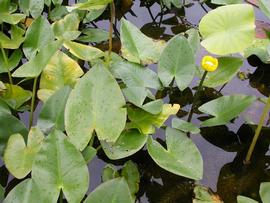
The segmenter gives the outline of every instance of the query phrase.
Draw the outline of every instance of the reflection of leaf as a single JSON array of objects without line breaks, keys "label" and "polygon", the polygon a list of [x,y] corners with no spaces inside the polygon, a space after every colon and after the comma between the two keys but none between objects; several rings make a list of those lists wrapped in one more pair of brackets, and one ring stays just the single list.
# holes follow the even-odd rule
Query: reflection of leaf
[{"label": "reflection of leaf", "polygon": [[[77,62],[72,59],[64,53],[60,51],[57,51],[46,66],[43,71],[41,75],[40,84],[38,95],[39,96],[41,95],[39,93],[45,90],[51,90],[50,94],[61,88],[65,86],[69,86],[73,87],[78,79],[80,77],[84,74]],[[39,98],[43,101],[47,99],[48,98],[40,97]]]},{"label": "reflection of leaf", "polygon": [[12,175],[19,179],[23,178],[32,170],[32,166],[34,159],[40,148],[42,141],[44,137],[41,131],[37,128],[31,128],[30,132],[29,133],[27,143],[27,147],[26,145],[23,136],[20,134],[14,134],[9,138],[7,146],[5,152],[4,157],[4,161],[8,170],[10,171]]},{"label": "reflection of leaf", "polygon": [[160,144],[156,141],[150,136],[147,142],[147,148],[149,153],[152,158],[159,166],[172,173],[189,178],[193,179],[198,180],[202,178],[203,170],[203,163],[202,158],[199,151],[196,146],[192,141],[192,140],[187,137],[185,133],[171,128],[166,128],[166,139],[167,147],[166,149]]},{"label": "reflection of leaf", "polygon": [[204,40],[201,42],[202,46],[206,48],[210,53],[221,55],[225,55],[240,52],[242,51],[250,45],[254,39],[255,35],[255,18],[253,8],[251,5],[245,4],[238,4],[234,5],[230,5],[219,7],[211,11],[202,18],[199,25],[199,29],[202,36]]},{"label": "reflection of leaf", "polygon": [[128,185],[125,179],[123,178],[117,178],[105,182],[100,185],[91,193],[89,195],[85,201],[83,202],[86,203],[133,203],[133,202],[129,189]]},{"label": "reflection of leaf", "polygon": [[256,97],[252,96],[240,95],[232,95],[230,96],[223,96],[219,98],[206,103],[199,107],[199,111],[200,111],[204,113],[209,114],[216,117],[203,121],[201,124],[203,126],[211,126],[222,125],[227,123],[232,119],[239,115],[242,112],[255,101]]},{"label": "reflection of leaf", "polygon": [[153,134],[155,131],[154,125],[155,127],[160,128],[170,115],[175,115],[181,107],[177,104],[172,105],[168,104],[164,104],[163,107],[162,112],[156,115],[152,114],[149,113],[141,109],[135,109],[129,108],[128,111],[128,116],[131,122],[132,123],[128,123],[128,127],[131,128],[135,128],[139,129],[142,133],[147,135],[149,134]]},{"label": "reflection of leaf", "polygon": [[89,174],[87,166],[83,157],[81,153],[70,143],[65,135],[61,131],[53,130],[44,140],[40,150],[35,159],[32,169],[32,177],[42,192],[42,195],[44,199],[44,202],[56,202],[58,198],[60,190],[62,190],[68,202],[80,202],[84,196],[88,188],[89,180]]},{"label": "reflection of leaf", "polygon": [[165,46],[165,42],[161,41],[154,40],[146,36],[135,26],[128,21],[123,18],[122,17],[121,24],[121,28],[120,32],[121,40],[122,45],[121,50],[123,57],[125,58],[131,62],[137,63],[148,64],[157,63],[158,60],[162,51]]},{"label": "reflection of leaf", "polygon": [[77,148],[81,150],[85,148],[92,136],[94,129],[99,140],[105,140],[109,142],[114,142],[117,140],[125,126],[126,118],[126,110],[124,107],[126,103],[119,86],[115,79],[107,69],[104,64],[97,64],[92,68],[77,82],[68,99],[65,112],[65,122],[66,130],[71,141]]}]

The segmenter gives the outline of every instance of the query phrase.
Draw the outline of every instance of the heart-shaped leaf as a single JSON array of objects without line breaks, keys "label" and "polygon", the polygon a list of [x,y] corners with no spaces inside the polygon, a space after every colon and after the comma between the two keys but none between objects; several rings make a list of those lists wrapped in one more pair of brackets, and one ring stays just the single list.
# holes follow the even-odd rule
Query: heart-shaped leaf
[{"label": "heart-shaped leaf", "polygon": [[195,59],[194,52],[191,47],[187,39],[183,36],[177,35],[169,41],[167,45],[161,55],[158,66],[158,75],[161,81],[165,87],[168,87],[173,79],[175,78],[176,83],[180,90],[185,89],[191,82],[195,74],[196,67],[195,64]]},{"label": "heart-shaped leaf", "polygon": [[64,46],[64,47],[68,49],[72,54],[80,59],[88,61],[92,61],[93,60],[104,56],[104,52],[99,49],[89,45],[86,45],[74,42],[69,41],[65,41]]},{"label": "heart-shaped leaf", "polygon": [[200,44],[207,49],[210,53],[221,55],[231,54],[243,51],[246,48],[251,45],[255,37],[255,17],[252,5],[244,4],[238,4],[234,5],[221,6],[209,12],[201,20],[199,26],[199,30],[204,40]]},{"label": "heart-shaped leaf", "polygon": [[114,142],[117,140],[125,126],[126,120],[126,116],[125,101],[120,88],[114,78],[104,65],[105,64],[97,64],[92,68],[78,81],[67,102],[65,114],[65,118],[66,130],[71,141],[78,149],[83,150],[91,139],[93,131],[95,131],[99,140],[104,140],[108,142]]},{"label": "heart-shaped leaf", "polygon": [[177,175],[183,176],[189,178],[197,180],[201,179],[203,174],[203,163],[202,158],[199,151],[196,146],[192,141],[192,140],[187,137],[185,133],[171,128],[166,128],[166,138],[167,150],[161,144],[155,141],[150,135],[147,142],[147,148],[149,153],[152,158],[159,166],[168,171]]},{"label": "heart-shaped leaf", "polygon": [[270,202],[270,182],[263,182],[262,184],[261,182],[259,193],[260,193],[260,197],[261,197],[263,203],[267,203]]},{"label": "heart-shaped leaf", "polygon": [[8,194],[5,200],[3,201],[6,203],[32,203],[43,202],[40,195],[41,193],[38,187],[35,182],[31,179],[26,179],[14,187]]},{"label": "heart-shaped leaf", "polygon": [[204,82],[203,85],[209,87],[213,87],[213,88],[224,84],[228,82],[236,75],[240,68],[243,64],[243,62],[240,58],[232,57],[221,57],[223,58],[218,58],[219,64],[219,65],[216,71],[212,72],[209,72],[207,76],[208,76]]},{"label": "heart-shaped leaf", "polygon": [[20,0],[19,3],[20,8],[26,15],[30,15],[28,14],[31,13],[32,17],[36,18],[40,16],[43,10],[44,6],[44,0]]},{"label": "heart-shaped leaf", "polygon": [[37,127],[31,129],[29,133],[27,143],[27,147],[26,145],[23,136],[20,134],[14,134],[9,138],[4,155],[4,161],[8,170],[9,170],[12,175],[19,179],[24,178],[32,169],[32,165],[35,157],[39,150],[44,137],[42,133]]},{"label": "heart-shaped leaf", "polygon": [[60,191],[62,190],[68,202],[80,202],[84,196],[87,191],[89,182],[89,174],[87,166],[85,161],[83,157],[79,151],[68,141],[66,136],[60,131],[55,130],[49,134],[43,142],[40,150],[35,159],[32,169],[32,177],[42,192],[44,200],[43,202],[56,202],[58,198]]},{"label": "heart-shaped leaf", "polygon": [[120,203],[131,203],[135,202],[132,199],[130,192],[129,187],[125,179],[123,178],[117,178],[105,182],[103,183],[99,186],[91,193],[90,194],[84,202],[85,203],[98,203],[96,202],[103,203],[111,203],[115,202]]},{"label": "heart-shaped leaf", "polygon": [[145,144],[147,140],[147,135],[145,135],[141,134],[138,130],[134,129],[130,129],[123,132],[115,143],[110,143],[105,141],[101,141],[101,144],[103,149],[105,153],[110,159],[115,160],[124,158],[130,156],[140,150]]},{"label": "heart-shaped leaf", "polygon": [[51,27],[49,22],[48,21],[44,16],[40,16],[32,22],[32,23],[26,32],[25,39],[23,46],[23,51],[25,55],[28,59],[29,60],[35,56],[38,51],[39,51],[45,46],[49,43],[54,40],[54,35]]},{"label": "heart-shaped leaf", "polygon": [[64,53],[60,51],[57,51],[46,66],[43,71],[41,75],[40,84],[38,94],[39,98],[43,101],[47,100],[49,98],[43,96],[42,92],[46,91],[50,91],[50,94],[52,94],[59,89],[60,89],[65,86],[69,86],[73,87],[78,79],[78,78],[82,76],[84,72],[83,71],[80,67],[79,64]]},{"label": "heart-shaped leaf", "polygon": [[19,67],[12,75],[14,77],[28,77],[33,78],[39,76],[39,75],[49,62],[50,60],[56,52],[61,46],[62,45],[62,41],[58,40],[57,41],[53,41],[49,43],[34,57],[28,62]]},{"label": "heart-shaped leaf", "polygon": [[7,143],[9,138],[12,134],[19,133],[25,137],[26,139],[28,132],[28,131],[22,122],[12,115],[4,112],[0,112],[0,124],[1,122],[0,129],[0,155],[2,155],[4,151],[6,144]]},{"label": "heart-shaped leaf", "polygon": [[164,41],[151,39],[142,33],[136,26],[132,24],[128,21],[123,18],[122,17],[121,24],[120,33],[122,46],[121,49],[122,54],[124,58],[131,62],[137,63],[148,64],[157,63],[160,57],[161,53],[164,48],[166,44]]},{"label": "heart-shaped leaf", "polygon": [[57,91],[46,101],[42,107],[41,111],[38,118],[37,124],[42,131],[46,134],[49,134],[50,130],[54,128],[64,131],[65,130],[64,121],[64,113],[67,100],[71,90],[71,88],[66,86]]},{"label": "heart-shaped leaf", "polygon": [[18,49],[24,40],[25,39],[23,35],[24,35],[25,31],[21,28],[19,26],[13,25],[11,27],[11,39],[2,32],[0,32],[0,47],[8,49]]},{"label": "heart-shaped leaf", "polygon": [[160,128],[170,115],[175,115],[181,107],[177,104],[172,105],[168,104],[164,104],[163,107],[162,112],[156,115],[147,112],[141,109],[135,109],[129,108],[128,111],[128,116],[131,122],[132,123],[128,123],[128,128],[134,128],[139,129],[142,133],[146,135],[150,134],[154,134],[155,130],[155,127]]},{"label": "heart-shaped leaf", "polygon": [[204,126],[211,126],[224,125],[237,116],[242,112],[255,101],[256,97],[252,96],[240,95],[233,95],[229,96],[223,96],[219,98],[206,103],[199,107],[199,111],[214,116],[214,118],[211,118],[202,122],[201,125]]}]

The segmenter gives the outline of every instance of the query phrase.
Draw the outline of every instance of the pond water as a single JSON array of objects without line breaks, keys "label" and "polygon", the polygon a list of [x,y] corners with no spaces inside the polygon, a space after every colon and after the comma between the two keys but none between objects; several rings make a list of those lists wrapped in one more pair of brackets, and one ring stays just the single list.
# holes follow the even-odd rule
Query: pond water
[{"label": "pond water", "polygon": [[[194,184],[201,184],[209,188],[215,192],[227,203],[235,203],[237,194],[248,196],[258,200],[258,192],[260,183],[266,181],[270,181],[270,156],[269,149],[270,131],[266,129],[263,130],[262,135],[259,141],[254,154],[255,158],[250,165],[244,165],[243,160],[252,137],[254,128],[244,124],[246,120],[257,123],[262,110],[263,104],[258,101],[241,116],[228,125],[201,129],[201,134],[190,136],[198,147],[202,155],[204,163],[204,175],[202,180],[197,182],[174,175],[162,169],[156,165],[145,150],[140,151],[131,157],[134,162],[138,164],[141,176],[140,189],[137,198],[137,203],[192,203],[193,190]],[[140,4],[153,1],[134,0],[132,8],[132,13],[126,13],[125,17],[139,27],[146,34],[151,37],[156,38],[169,39],[171,36],[184,31],[190,27],[196,27],[202,17],[207,11],[212,10],[205,4],[201,5],[198,1],[191,1],[190,7],[183,9],[174,9],[172,13],[163,14],[162,21],[159,25],[160,17],[153,23],[149,9],[155,17],[160,11],[160,5],[156,2],[148,9],[146,6],[140,6]],[[256,63],[256,67],[251,67],[246,60],[240,71],[250,77],[242,81],[236,77],[231,83],[227,85],[219,92],[212,89],[205,89],[200,99],[204,102],[221,94],[225,95],[235,93],[239,93],[261,97],[268,94],[270,86],[269,78],[270,74],[270,67],[264,64]],[[89,193],[101,183],[101,176],[102,170],[108,162],[118,167],[125,163],[128,159],[113,161],[108,160],[104,154],[100,150],[97,157],[89,164],[90,176],[90,186]],[[192,89],[187,89],[181,93],[176,88],[168,95],[164,95],[167,102],[180,104],[182,109],[178,116],[186,119],[186,112],[190,109],[192,98]],[[98,27],[108,30],[108,20],[104,19],[94,23]],[[256,8],[256,15],[258,20],[267,21],[267,18]],[[164,130],[160,129],[155,136],[164,141]],[[27,125],[28,121],[28,114],[21,114],[21,118]],[[202,48],[198,55],[198,65],[201,57],[206,53]],[[197,114],[193,119],[193,123],[198,123],[198,118],[203,117]],[[119,40],[115,39],[115,49],[117,50]],[[36,111],[37,115],[41,105],[40,103]],[[156,70],[155,65],[149,68]],[[197,83],[196,79],[193,83],[195,87]],[[171,123],[169,119],[168,126]]]}]

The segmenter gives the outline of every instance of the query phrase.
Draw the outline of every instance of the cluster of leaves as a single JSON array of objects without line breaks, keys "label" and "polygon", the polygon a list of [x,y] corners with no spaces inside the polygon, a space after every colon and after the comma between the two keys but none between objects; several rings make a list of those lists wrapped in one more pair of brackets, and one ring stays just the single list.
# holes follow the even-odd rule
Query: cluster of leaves
[{"label": "cluster of leaves", "polygon": [[[221,7],[210,12],[200,21],[199,30],[203,39],[201,43],[198,30],[192,29],[171,39],[167,42],[150,38],[143,34],[137,27],[127,20],[122,19],[120,28],[121,54],[113,53],[110,46],[109,52],[105,52],[91,45],[94,43],[108,40],[111,33],[95,28],[84,28],[92,21],[99,17],[113,0],[82,0],[72,5],[64,5],[60,0],[22,1],[15,3],[9,0],[0,0],[0,21],[2,28],[0,35],[0,73],[9,78],[9,82],[0,82],[0,154],[6,167],[13,176],[19,179],[27,178],[11,190],[5,198],[4,202],[57,202],[59,195],[63,194],[68,202],[79,202],[83,200],[88,190],[90,177],[87,165],[97,153],[93,144],[97,139],[108,158],[113,160],[125,158],[137,152],[145,146],[153,160],[161,167],[174,174],[200,181],[203,175],[203,161],[198,149],[186,133],[199,133],[200,129],[193,124],[177,118],[173,119],[171,127],[166,127],[166,148],[153,138],[156,129],[164,126],[167,119],[178,112],[181,107],[177,104],[168,104],[154,95],[155,91],[170,88],[175,84],[181,91],[189,86],[196,75],[200,75],[195,63],[196,54],[200,44],[213,54],[223,55],[219,58],[220,67],[217,71],[208,75],[204,85],[213,88],[227,83],[235,76],[242,64],[242,59],[225,55],[241,52],[253,43],[255,30],[255,19],[253,9],[250,5],[243,4]],[[87,196],[84,202],[88,203],[103,202],[134,202],[138,189],[139,175],[136,165],[128,161],[119,174],[111,165],[104,169],[103,183]],[[200,126],[213,126],[226,124],[243,112],[257,98],[246,95],[226,95],[199,106],[199,111],[212,117],[200,123]],[[31,100],[29,131],[16,115],[29,110],[28,100]],[[35,106],[36,95],[43,104],[37,119],[36,126],[32,126],[32,116]],[[32,91],[23,88],[23,84],[33,79],[33,87]],[[158,67],[156,73],[147,66],[156,63]],[[175,5],[176,1],[163,1],[168,6]],[[81,68],[83,63],[88,63],[91,69]],[[0,199],[3,194],[4,189],[0,186]],[[48,8],[47,18],[42,14]],[[20,82],[14,84],[15,80]]]}]

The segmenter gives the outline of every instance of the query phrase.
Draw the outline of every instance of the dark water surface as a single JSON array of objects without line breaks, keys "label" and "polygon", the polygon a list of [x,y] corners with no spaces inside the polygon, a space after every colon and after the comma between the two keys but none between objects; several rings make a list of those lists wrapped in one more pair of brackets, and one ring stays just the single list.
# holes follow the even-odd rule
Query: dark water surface
[{"label": "dark water surface", "polygon": [[[197,182],[171,174],[157,166],[148,155],[147,151],[142,150],[131,157],[132,160],[138,164],[141,176],[140,189],[137,202],[148,203],[192,203],[193,190],[194,184],[201,184],[208,187],[217,193],[227,203],[235,203],[237,194],[239,194],[258,199],[259,183],[266,181],[270,181],[270,154],[269,149],[270,131],[265,128],[257,146],[254,156],[253,164],[247,166],[243,165],[243,160],[248,146],[251,141],[254,132],[250,126],[244,124],[246,120],[257,123],[262,111],[263,106],[261,102],[256,102],[241,116],[228,125],[208,128],[201,128],[201,135],[192,135],[192,139],[198,147],[202,155],[204,163],[204,175],[202,180]],[[202,7],[198,1],[190,1],[193,5],[184,9],[174,9],[172,13],[164,14],[163,21],[159,26],[154,23],[147,8],[139,5],[145,1],[135,0],[131,9],[136,16],[126,12],[125,17],[142,29],[145,34],[154,38],[169,39],[171,36],[184,31],[190,27],[196,27],[204,14],[211,9],[204,3]],[[205,102],[210,99],[214,98],[221,94],[225,95],[229,94],[238,93],[263,97],[261,93],[268,94],[270,83],[266,84],[262,78],[266,78],[269,82],[270,71],[270,67],[257,63],[259,67],[251,67],[247,61],[246,61],[241,69],[245,74],[250,73],[253,79],[247,79],[242,81],[236,77],[232,82],[224,87],[220,93],[211,89],[206,89],[201,99]],[[102,152],[99,152],[97,157],[89,164],[90,176],[90,192],[101,183],[101,176],[102,170],[108,162],[120,167],[127,159],[116,161],[109,161]],[[191,90],[188,89],[181,93],[175,88],[172,94],[166,96],[165,101],[172,103],[180,103],[183,108],[181,112],[183,112],[177,116],[181,117],[189,110],[192,97]],[[108,20],[104,19],[94,23],[100,28],[108,30]],[[150,8],[154,17],[160,12],[160,4],[154,3]],[[267,19],[260,11],[256,9],[256,15],[258,20],[267,21]],[[164,130],[160,129],[155,135],[164,140]],[[198,54],[197,65],[206,52],[202,49]],[[28,123],[28,114],[26,113],[20,116],[26,124]],[[192,123],[200,123],[195,115]],[[176,15],[179,23],[172,23]],[[35,114],[37,115],[41,105],[40,103]],[[115,46],[117,47],[118,40],[115,40]],[[155,20],[159,23],[160,17]],[[193,86],[197,84],[195,79]],[[170,126],[170,120],[166,122]],[[152,70],[157,67],[151,66]],[[184,22],[180,24],[180,19]],[[119,31],[119,21],[117,27]]]}]

